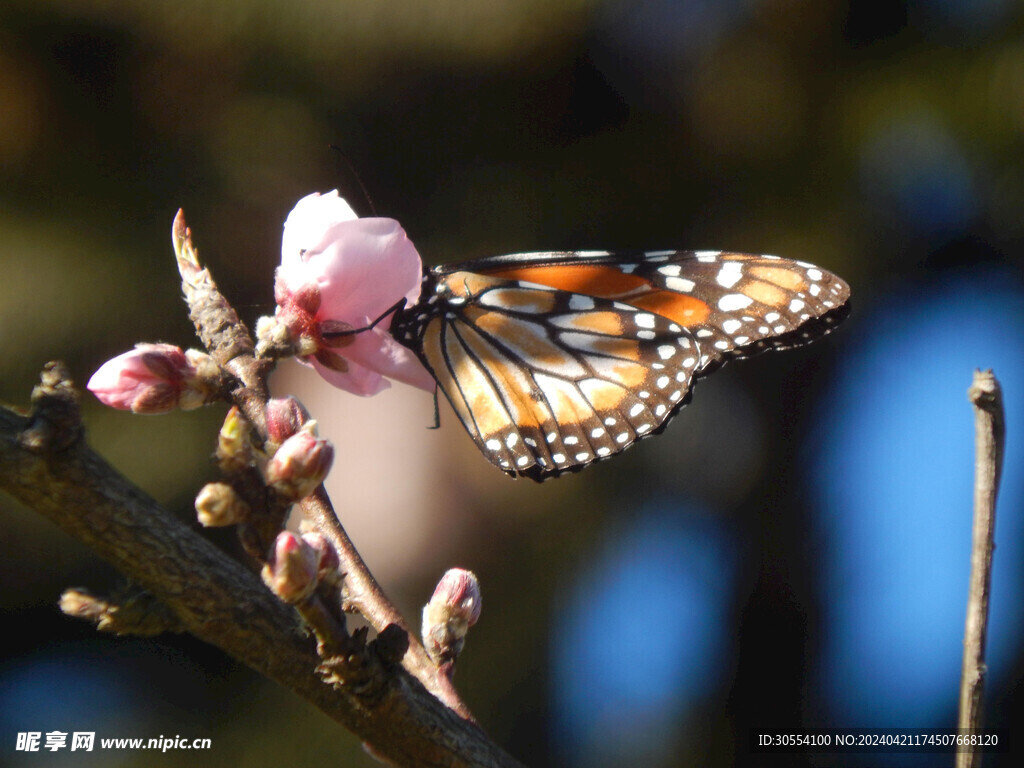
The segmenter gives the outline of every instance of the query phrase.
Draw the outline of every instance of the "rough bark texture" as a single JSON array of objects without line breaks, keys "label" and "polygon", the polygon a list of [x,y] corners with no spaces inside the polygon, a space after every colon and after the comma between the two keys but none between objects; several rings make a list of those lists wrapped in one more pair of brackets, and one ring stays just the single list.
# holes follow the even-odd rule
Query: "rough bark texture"
[{"label": "rough bark texture", "polygon": [[315,673],[321,660],[312,641],[301,633],[295,612],[276,599],[256,576],[158,506],[86,445],[72,395],[60,370],[51,366],[47,372],[56,388],[37,388],[34,413],[28,417],[0,408],[0,487],[74,536],[152,594],[172,612],[183,629],[220,648],[262,674],[295,691],[371,745],[377,754],[401,766],[519,766],[476,726],[443,705],[385,651],[372,644],[343,671],[342,677],[358,670],[359,685],[328,686]]}]

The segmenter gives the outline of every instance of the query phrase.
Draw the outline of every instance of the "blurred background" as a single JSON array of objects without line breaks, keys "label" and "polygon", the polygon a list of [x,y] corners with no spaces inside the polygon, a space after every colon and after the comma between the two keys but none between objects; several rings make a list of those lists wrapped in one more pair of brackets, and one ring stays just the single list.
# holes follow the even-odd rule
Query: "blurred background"
[{"label": "blurred background", "polygon": [[[81,385],[102,362],[141,340],[196,344],[179,292],[169,236],[174,211],[183,206],[204,260],[248,324],[270,312],[283,218],[302,195],[337,188],[360,211],[398,218],[428,264],[537,249],[704,248],[771,253],[811,261],[841,274],[853,286],[854,314],[836,333],[810,347],[731,365],[698,386],[694,399],[663,435],[580,474],[539,485],[508,479],[482,459],[445,404],[435,432],[429,395],[399,386],[369,400],[326,389],[310,371],[286,364],[274,375],[275,394],[297,393],[339,449],[329,487],[344,523],[386,589],[414,622],[443,570],[456,564],[478,572],[485,607],[459,664],[457,682],[484,728],[528,766],[951,765],[945,756],[763,755],[750,750],[755,734],[816,728],[955,726],[970,541],[973,422],[966,394],[974,367],[994,368],[1004,387],[1010,435],[999,512],[988,654],[987,725],[1013,729],[1024,717],[1024,496],[1021,410],[1024,406],[1024,151],[1024,8],[1011,0],[906,0],[882,4],[825,0],[547,0],[354,2],[7,0],[0,9],[0,400],[24,406],[46,360],[65,359]],[[104,637],[56,610],[64,587],[110,588],[118,574],[48,522],[0,496],[1,602],[6,638],[0,670],[0,763],[9,765],[258,766],[314,763],[373,766],[356,739],[297,698],[188,636],[144,640]],[[223,408],[145,418],[111,411],[83,398],[90,443],[138,484],[192,526],[194,492],[214,475],[209,460]],[[15,753],[15,732],[95,730],[98,736],[212,738],[209,753]],[[1013,738],[987,765],[1020,765],[1024,744]],[[231,552],[231,535],[211,536]]]}]

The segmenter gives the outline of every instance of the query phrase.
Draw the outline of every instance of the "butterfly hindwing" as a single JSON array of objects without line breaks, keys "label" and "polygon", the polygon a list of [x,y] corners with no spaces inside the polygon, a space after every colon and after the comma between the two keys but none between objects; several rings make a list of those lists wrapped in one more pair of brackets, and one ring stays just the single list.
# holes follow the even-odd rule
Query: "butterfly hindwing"
[{"label": "butterfly hindwing", "polygon": [[[672,321],[619,302],[480,274],[456,272],[441,277],[435,311],[418,313],[413,346],[436,380],[468,432],[488,459],[508,473],[540,479],[573,470],[618,453],[642,437],[659,431],[686,397],[700,355],[692,335]],[[409,325],[399,322],[398,339],[410,344]]]},{"label": "butterfly hindwing", "polygon": [[770,349],[801,345],[828,332],[848,312],[849,287],[840,278],[813,265],[774,257],[704,251],[664,251],[624,254],[597,252],[516,254],[426,269],[420,301],[396,315],[391,327],[397,339],[418,353],[484,455],[505,472],[541,480],[616,454],[640,438],[658,432],[687,399],[693,379],[707,374],[728,360]]}]

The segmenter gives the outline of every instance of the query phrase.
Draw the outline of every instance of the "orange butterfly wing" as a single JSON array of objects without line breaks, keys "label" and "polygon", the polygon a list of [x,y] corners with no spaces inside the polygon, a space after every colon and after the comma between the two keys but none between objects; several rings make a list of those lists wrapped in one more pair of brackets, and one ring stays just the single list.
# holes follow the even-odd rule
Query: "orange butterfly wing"
[{"label": "orange butterfly wing", "polygon": [[542,480],[618,453],[641,438],[659,432],[688,398],[692,381],[731,358],[808,342],[831,329],[848,311],[849,288],[841,279],[813,265],[763,256],[701,252],[658,252],[630,255],[601,253],[517,254],[427,270],[420,302],[396,315],[391,332],[419,355],[486,458],[508,473]]}]

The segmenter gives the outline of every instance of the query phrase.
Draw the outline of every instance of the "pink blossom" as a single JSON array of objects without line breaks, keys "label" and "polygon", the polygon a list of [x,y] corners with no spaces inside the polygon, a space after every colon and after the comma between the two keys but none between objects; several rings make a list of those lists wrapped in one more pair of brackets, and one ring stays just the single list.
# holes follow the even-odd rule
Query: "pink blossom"
[{"label": "pink blossom", "polygon": [[333,385],[358,395],[373,395],[389,387],[391,378],[432,392],[436,386],[432,378],[412,351],[398,343],[389,333],[391,315],[372,328],[347,337],[335,335],[338,330],[366,328],[404,297],[410,305],[419,298],[422,267],[419,255],[398,222],[385,218],[358,218],[349,205],[334,191],[324,195],[312,194],[299,201],[285,222],[281,265],[277,271],[275,293],[278,305],[277,316],[296,336],[313,342],[314,347],[302,357]]},{"label": "pink blossom", "polygon": [[178,407],[187,388],[189,380],[195,378],[196,372],[181,348],[167,344],[138,344],[135,348],[104,363],[90,378],[87,387],[102,403],[115,408],[148,414],[165,413]]}]

